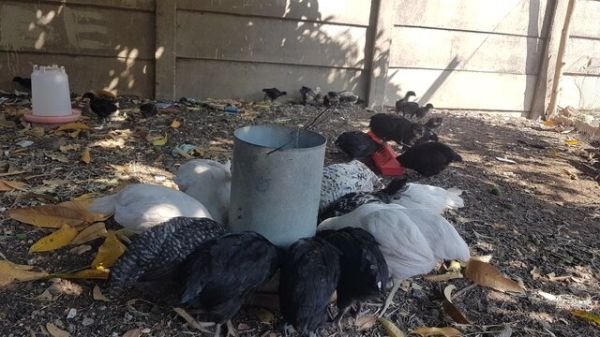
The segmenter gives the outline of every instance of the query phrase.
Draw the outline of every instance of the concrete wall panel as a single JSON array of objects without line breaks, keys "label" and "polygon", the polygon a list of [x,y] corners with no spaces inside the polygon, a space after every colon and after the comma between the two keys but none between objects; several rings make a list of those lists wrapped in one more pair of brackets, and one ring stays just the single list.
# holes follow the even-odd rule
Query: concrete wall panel
[{"label": "concrete wall panel", "polygon": [[600,111],[600,77],[596,76],[564,75],[561,84],[561,90],[559,98],[559,106],[567,106],[569,105],[579,109]]},{"label": "concrete wall panel", "polygon": [[575,9],[570,30],[571,36],[588,37],[600,39],[600,26],[599,22],[600,8],[600,1],[595,0],[578,0]]}]

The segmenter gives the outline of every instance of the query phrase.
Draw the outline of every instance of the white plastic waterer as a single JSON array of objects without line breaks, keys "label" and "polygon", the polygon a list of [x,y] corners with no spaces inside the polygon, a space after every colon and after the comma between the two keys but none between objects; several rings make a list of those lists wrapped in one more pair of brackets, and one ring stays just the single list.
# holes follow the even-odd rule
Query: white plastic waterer
[{"label": "white plastic waterer", "polygon": [[32,89],[32,113],[25,113],[24,119],[33,123],[52,124],[56,124],[72,122],[77,120],[81,115],[80,111],[71,107],[70,92],[68,78],[64,67],[56,65],[48,66],[39,66],[35,65],[31,75]]}]

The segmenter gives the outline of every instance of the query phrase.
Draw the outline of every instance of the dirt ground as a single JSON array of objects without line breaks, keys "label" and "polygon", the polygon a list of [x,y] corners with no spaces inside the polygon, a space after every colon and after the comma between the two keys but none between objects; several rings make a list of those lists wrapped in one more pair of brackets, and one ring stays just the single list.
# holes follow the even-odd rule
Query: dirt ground
[{"label": "dirt ground", "polygon": [[[457,187],[464,190],[465,207],[445,214],[469,244],[473,255],[492,255],[491,263],[508,276],[522,283],[528,291],[522,295],[512,295],[476,286],[464,278],[436,283],[419,277],[406,281],[386,316],[406,332],[421,326],[455,326],[467,336],[502,336],[575,336],[600,336],[600,328],[573,316],[569,311],[576,309],[600,312],[600,188],[594,168],[600,155],[597,150],[580,140],[576,145],[567,145],[566,140],[579,137],[575,134],[540,129],[539,123],[500,115],[437,111],[445,117],[439,138],[454,147],[464,157],[464,162],[452,166],[437,176],[425,180],[410,172],[410,180],[445,187]],[[134,107],[138,101],[127,98],[121,102],[123,117],[117,118],[109,129],[84,131],[76,135],[32,128],[19,122],[23,107],[8,99],[0,107],[0,178],[27,182],[25,191],[0,192],[0,213],[10,208],[61,202],[89,192],[106,193],[125,182],[138,181],[172,186],[172,174],[186,158],[172,152],[177,145],[190,144],[198,147],[197,157],[225,160],[231,156],[233,130],[247,124],[272,123],[293,126],[306,124],[317,114],[317,109],[300,105],[242,106],[243,113],[230,115],[193,102],[170,108],[151,118],[143,119]],[[61,281],[51,299],[38,297],[54,282],[47,280],[12,284],[0,290],[0,336],[47,336],[46,323],[52,323],[76,336],[121,336],[135,327],[142,336],[186,336],[201,335],[169,308],[130,296],[118,302],[95,301],[91,295],[94,284],[105,289],[106,283],[86,280]],[[19,223],[1,214],[0,219],[0,253],[13,262],[33,265],[51,272],[75,270],[89,264],[102,240],[92,242],[92,249],[80,255],[70,252],[70,247],[53,252],[28,254],[31,244],[51,231]],[[336,136],[346,130],[366,128],[370,113],[355,105],[328,113],[315,129],[328,137],[327,163],[343,161],[345,156],[332,145]],[[243,336],[281,336],[280,319],[256,308],[246,308],[234,320]],[[472,324],[457,324],[444,315],[441,305],[442,291],[449,284],[455,285],[459,294],[453,300]],[[342,333],[332,328],[323,330],[322,336],[382,336],[387,334],[379,323],[360,331],[349,316]],[[373,315],[382,301],[373,301],[364,306],[362,316]],[[89,147],[91,164],[79,161],[84,147]],[[167,134],[166,145],[152,145],[153,137]],[[94,117],[84,121],[92,127],[98,125]],[[173,119],[182,124],[177,128],[171,127]],[[496,159],[508,158],[512,163]]]}]

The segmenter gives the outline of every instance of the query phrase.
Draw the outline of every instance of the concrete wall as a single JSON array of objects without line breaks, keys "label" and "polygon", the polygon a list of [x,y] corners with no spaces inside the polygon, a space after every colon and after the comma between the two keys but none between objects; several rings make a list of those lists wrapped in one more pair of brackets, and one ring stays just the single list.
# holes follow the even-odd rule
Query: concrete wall
[{"label": "concrete wall", "polygon": [[[231,0],[209,1],[185,0],[113,0],[105,1],[83,0],[0,0],[0,89],[10,89],[12,76],[31,73],[31,65],[56,63],[66,65],[74,92],[102,88],[116,90],[120,93],[175,98],[180,96],[262,98],[261,88],[276,86],[295,96],[300,85],[318,86],[325,90],[351,90],[362,96],[390,105],[408,90],[416,91],[422,103],[431,102],[440,108],[527,112],[531,107],[547,33],[553,0]],[[600,1],[578,0],[567,57],[566,73],[559,104],[599,110],[600,68],[600,29],[595,20],[600,12]]]},{"label": "concrete wall", "polygon": [[33,64],[60,64],[66,66],[72,90],[80,92],[85,90],[102,88],[115,89],[120,92],[143,95],[152,95],[154,85],[154,0],[99,1],[89,0],[49,1],[0,1],[0,89],[12,89],[12,77],[16,75],[30,75]]},{"label": "concrete wall", "polygon": [[563,106],[570,105],[577,108],[588,110],[600,110],[600,25],[599,21],[600,13],[600,1],[584,0],[578,0],[573,18],[565,63],[565,75],[561,83],[562,87],[559,99],[559,105]]}]

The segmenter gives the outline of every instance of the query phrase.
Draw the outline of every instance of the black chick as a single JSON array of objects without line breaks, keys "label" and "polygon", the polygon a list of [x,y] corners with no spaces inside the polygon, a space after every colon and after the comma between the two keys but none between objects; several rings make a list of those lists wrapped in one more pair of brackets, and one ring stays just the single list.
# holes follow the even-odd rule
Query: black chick
[{"label": "black chick", "polygon": [[159,111],[158,107],[153,103],[150,102],[140,105],[139,109],[141,113],[144,118],[148,118],[157,115]]},{"label": "black chick", "polygon": [[32,89],[32,85],[31,78],[24,78],[19,76],[15,76],[12,81],[16,83],[19,87],[29,92],[31,92]]},{"label": "black chick", "polygon": [[275,88],[266,88],[261,90],[265,93],[264,99],[268,99],[267,98],[273,101],[282,96],[288,95],[286,91],[280,91],[279,89]]},{"label": "black chick", "polygon": [[435,129],[441,126],[443,121],[443,118],[441,117],[431,117],[424,125],[425,127],[429,129]]},{"label": "black chick", "polygon": [[403,167],[412,169],[427,177],[435,175],[439,173],[447,167],[452,162],[458,162],[462,161],[462,157],[453,150],[452,148],[445,144],[437,142],[427,142],[422,144],[416,145],[410,148],[405,152],[396,158]]},{"label": "black chick", "polygon": [[207,319],[218,324],[215,336],[219,336],[222,323],[227,323],[228,335],[235,335],[236,333],[231,322],[232,317],[238,312],[247,295],[273,276],[280,264],[280,255],[277,247],[262,236],[254,232],[239,232],[225,235],[208,241],[203,244],[187,258],[182,270],[185,280],[184,290],[181,299],[182,303],[200,309]]},{"label": "black chick", "polygon": [[89,103],[90,109],[93,113],[97,115],[100,120],[103,124],[108,121],[110,121],[110,116],[119,109],[118,108],[117,105],[112,101],[105,97],[99,96],[92,92],[86,92],[82,97],[82,99],[89,99]]},{"label": "black chick", "polygon": [[176,267],[189,255],[205,241],[222,235],[226,233],[225,227],[211,219],[206,218],[176,217],[162,224],[153,227],[133,238],[131,243],[124,254],[111,269],[110,278],[110,296],[117,296],[141,280],[146,281],[159,281],[166,284],[171,283]]},{"label": "black chick", "polygon": [[316,98],[316,94],[311,88],[304,86],[303,85],[299,91],[301,95],[302,99],[302,103],[305,105],[310,102],[315,102]]},{"label": "black chick", "polygon": [[361,160],[369,157],[379,149],[380,145],[376,142],[368,135],[360,131],[349,131],[343,133],[336,139],[335,144],[338,147],[352,159],[357,159]]},{"label": "black chick", "polygon": [[331,91],[329,91],[323,98],[323,105],[328,108],[337,106],[340,102],[340,96],[337,92]]},{"label": "black chick", "polygon": [[410,116],[420,119],[424,118],[426,115],[432,112],[434,108],[433,104],[428,103],[424,107],[420,107]]},{"label": "black chick", "polygon": [[339,216],[352,212],[357,208],[365,204],[372,203],[382,203],[389,204],[397,193],[398,192],[406,187],[407,180],[406,176],[401,178],[393,179],[386,187],[380,190],[372,192],[351,192],[339,198],[332,203],[319,214],[319,223],[328,218]]},{"label": "black chick", "polygon": [[339,230],[326,230],[318,232],[317,236],[335,246],[341,253],[340,263],[341,272],[337,287],[337,305],[339,312],[336,320],[341,331],[341,322],[344,315],[355,301],[362,301],[378,295],[384,290],[389,278],[388,266],[376,240],[371,234],[363,229],[347,227]]},{"label": "black chick", "polygon": [[416,95],[414,91],[408,91],[403,98],[399,99],[395,104],[397,114],[398,112],[400,114],[403,103],[409,102],[410,97],[415,97]]},{"label": "black chick", "polygon": [[317,329],[325,322],[327,308],[331,297],[336,289],[340,275],[340,252],[333,246],[321,238],[314,237],[299,240],[290,247],[286,253],[281,268],[279,295],[281,312],[285,321],[293,326],[301,335],[315,337]]},{"label": "black chick", "polygon": [[423,136],[424,132],[424,127],[418,123],[414,123],[403,117],[394,114],[384,113],[378,113],[371,117],[369,126],[371,130],[376,136],[385,141],[392,140],[399,144],[405,144],[410,145]]}]

